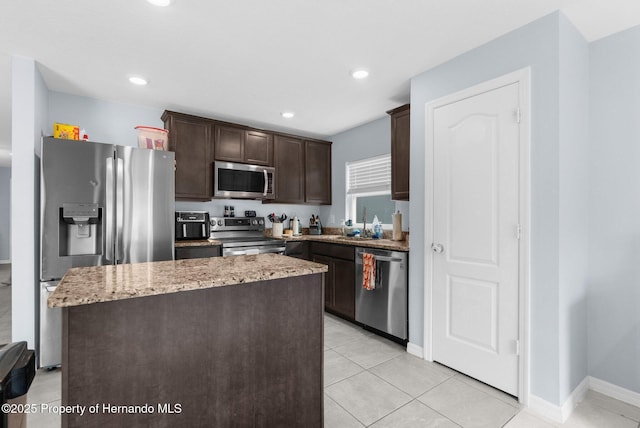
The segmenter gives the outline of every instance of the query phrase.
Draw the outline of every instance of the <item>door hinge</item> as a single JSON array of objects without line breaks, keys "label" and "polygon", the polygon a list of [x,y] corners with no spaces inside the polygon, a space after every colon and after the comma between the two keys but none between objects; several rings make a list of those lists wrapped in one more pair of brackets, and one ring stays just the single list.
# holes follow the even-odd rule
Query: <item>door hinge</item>
[{"label": "door hinge", "polygon": [[516,109],[516,122],[519,123],[521,122],[521,110],[518,106]]},{"label": "door hinge", "polygon": [[519,340],[515,340],[515,350],[516,356],[519,356],[520,354],[520,347]]},{"label": "door hinge", "polygon": [[517,224],[516,229],[516,236],[517,240],[519,240],[521,239],[522,231],[522,226],[519,224]]}]

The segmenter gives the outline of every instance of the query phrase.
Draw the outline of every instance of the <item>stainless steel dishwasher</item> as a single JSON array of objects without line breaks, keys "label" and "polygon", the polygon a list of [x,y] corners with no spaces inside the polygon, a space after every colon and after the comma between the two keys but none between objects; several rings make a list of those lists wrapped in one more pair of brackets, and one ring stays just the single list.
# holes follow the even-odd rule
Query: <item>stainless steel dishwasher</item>
[{"label": "stainless steel dishwasher", "polygon": [[[407,298],[408,292],[407,288],[408,278],[408,254],[403,252],[357,247],[356,252],[355,316],[356,321],[402,340],[406,343],[408,336],[408,303]],[[363,253],[373,254],[376,269],[375,280],[375,288],[371,290],[363,289]]]}]

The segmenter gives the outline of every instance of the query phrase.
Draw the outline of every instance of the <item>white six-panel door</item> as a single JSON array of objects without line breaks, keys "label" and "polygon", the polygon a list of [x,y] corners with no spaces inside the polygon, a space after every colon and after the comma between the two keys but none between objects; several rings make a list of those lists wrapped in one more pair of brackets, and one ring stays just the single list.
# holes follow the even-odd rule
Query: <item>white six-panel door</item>
[{"label": "white six-panel door", "polygon": [[513,395],[518,395],[518,365],[517,344],[519,329],[519,253],[519,162],[518,83],[514,83],[435,108],[433,112],[433,159],[434,163],[433,192],[433,242],[432,303],[433,359]]}]

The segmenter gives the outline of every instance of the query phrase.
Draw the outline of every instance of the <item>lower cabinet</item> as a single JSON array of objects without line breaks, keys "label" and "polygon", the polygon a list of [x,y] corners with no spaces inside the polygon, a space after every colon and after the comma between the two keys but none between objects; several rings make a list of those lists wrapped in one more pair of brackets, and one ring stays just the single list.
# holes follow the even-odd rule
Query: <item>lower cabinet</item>
[{"label": "lower cabinet", "polygon": [[285,255],[292,257],[306,260],[310,260],[309,250],[310,252],[310,246],[308,241],[286,241]]},{"label": "lower cabinet", "polygon": [[213,246],[197,246],[175,247],[175,260],[186,259],[201,258],[218,257],[222,255],[221,248],[220,244]]},{"label": "lower cabinet", "polygon": [[310,250],[312,261],[328,265],[328,271],[325,275],[325,310],[353,321],[355,318],[355,248],[350,246],[312,242]]}]

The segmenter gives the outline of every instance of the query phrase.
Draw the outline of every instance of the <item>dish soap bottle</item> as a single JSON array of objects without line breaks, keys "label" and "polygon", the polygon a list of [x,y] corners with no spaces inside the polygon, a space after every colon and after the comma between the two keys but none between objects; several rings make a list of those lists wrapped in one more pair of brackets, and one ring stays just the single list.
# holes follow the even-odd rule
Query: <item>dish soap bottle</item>
[{"label": "dish soap bottle", "polygon": [[374,216],[372,224],[372,238],[374,239],[378,239],[382,238],[382,228],[377,216]]}]

